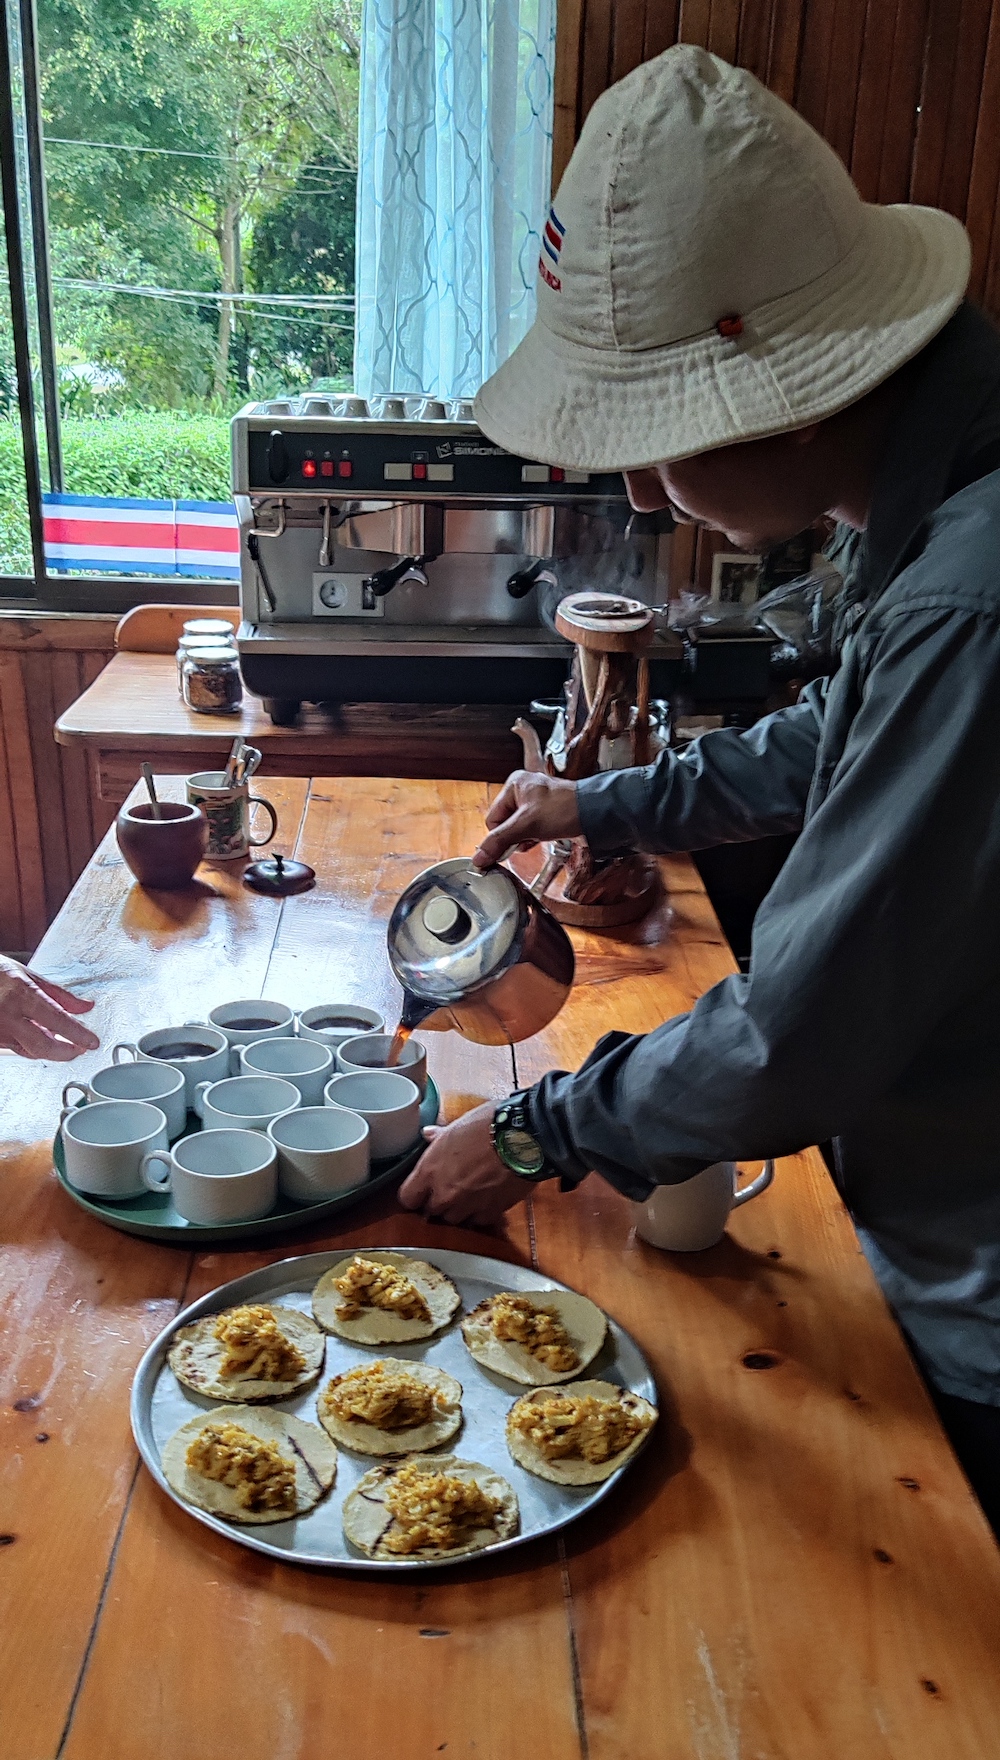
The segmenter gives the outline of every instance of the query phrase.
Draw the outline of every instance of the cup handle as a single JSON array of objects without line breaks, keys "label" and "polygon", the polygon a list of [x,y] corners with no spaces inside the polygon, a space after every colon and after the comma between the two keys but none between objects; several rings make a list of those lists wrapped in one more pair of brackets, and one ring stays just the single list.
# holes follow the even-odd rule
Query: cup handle
[{"label": "cup handle", "polygon": [[[170,1190],[171,1182],[171,1156],[167,1150],[155,1150],[144,1155],[141,1164],[141,1176],[147,1189],[155,1193],[163,1193]],[[155,1178],[152,1171],[153,1164],[162,1163],[166,1170],[165,1176],[162,1180]]]},{"label": "cup handle", "polygon": [[[88,1091],[84,1085],[78,1081],[74,1081],[67,1084],[62,1090],[62,1106],[61,1123],[70,1111],[76,1110],[78,1106],[88,1099]],[[80,1095],[82,1100],[71,1103],[68,1097],[75,1089]]]},{"label": "cup handle", "polygon": [[184,1024],[190,1026],[196,1026],[207,1027],[210,1023],[206,1021],[197,1019],[187,1019]]},{"label": "cup handle", "polygon": [[771,1184],[774,1178],[775,1166],[773,1159],[769,1159],[764,1162],[762,1172],[746,1186],[736,1191],[733,1201],[733,1208],[738,1207],[761,1193]]},{"label": "cup handle", "polygon": [[196,1085],[194,1096],[194,1108],[200,1118],[204,1121],[204,1097],[209,1087],[214,1085],[208,1081],[202,1081]]},{"label": "cup handle", "polygon": [[258,838],[253,837],[248,830],[248,843],[251,848],[259,847],[272,841],[276,834],[278,824],[276,811],[271,803],[264,798],[250,796],[248,802],[249,807],[263,807],[270,817],[270,829],[266,836]]},{"label": "cup handle", "polygon": [[131,1054],[127,1061],[136,1062],[140,1060],[140,1053],[136,1044],[125,1042],[120,1042],[113,1047],[112,1054],[112,1061],[114,1065],[120,1065],[126,1061],[125,1053]]}]

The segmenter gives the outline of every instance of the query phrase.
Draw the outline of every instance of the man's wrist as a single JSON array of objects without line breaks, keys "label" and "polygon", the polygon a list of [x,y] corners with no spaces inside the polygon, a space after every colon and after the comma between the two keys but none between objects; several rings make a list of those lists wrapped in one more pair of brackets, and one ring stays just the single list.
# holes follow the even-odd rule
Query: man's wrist
[{"label": "man's wrist", "polygon": [[491,1127],[491,1135],[494,1151],[505,1167],[531,1184],[559,1177],[559,1168],[549,1160],[534,1131],[529,1090],[518,1090],[495,1107]]}]

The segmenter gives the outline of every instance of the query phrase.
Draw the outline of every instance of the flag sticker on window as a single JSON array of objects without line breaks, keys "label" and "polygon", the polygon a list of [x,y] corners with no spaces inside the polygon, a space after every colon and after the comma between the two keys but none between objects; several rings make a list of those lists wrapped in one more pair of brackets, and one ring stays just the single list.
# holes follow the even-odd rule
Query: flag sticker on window
[{"label": "flag sticker on window", "polygon": [[546,261],[546,254],[553,264],[558,267],[560,254],[566,230],[556,215],[554,208],[550,208],[542,239],[542,252],[539,259],[539,271],[545,283],[556,291],[561,291],[561,281]]}]

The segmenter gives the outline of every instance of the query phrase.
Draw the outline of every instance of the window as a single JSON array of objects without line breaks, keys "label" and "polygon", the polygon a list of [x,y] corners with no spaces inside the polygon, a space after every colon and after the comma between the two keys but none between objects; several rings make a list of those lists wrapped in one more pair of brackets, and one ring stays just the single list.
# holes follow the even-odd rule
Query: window
[{"label": "window", "polygon": [[[1,0],[13,123],[5,150],[9,236],[17,228],[34,415],[25,467],[12,351],[19,304],[0,303],[0,573],[12,577],[32,571],[32,506],[42,597],[65,606],[117,608],[150,596],[147,579],[170,576],[172,597],[199,597],[195,582],[238,580],[237,535],[229,488],[229,420],[241,403],[301,390],[355,389],[355,251],[360,119],[364,307],[358,329],[358,389],[469,396],[531,321],[539,219],[548,202],[556,0],[473,0],[457,13],[442,0],[145,0],[34,0]],[[431,145],[416,177],[398,175],[417,133]]]}]

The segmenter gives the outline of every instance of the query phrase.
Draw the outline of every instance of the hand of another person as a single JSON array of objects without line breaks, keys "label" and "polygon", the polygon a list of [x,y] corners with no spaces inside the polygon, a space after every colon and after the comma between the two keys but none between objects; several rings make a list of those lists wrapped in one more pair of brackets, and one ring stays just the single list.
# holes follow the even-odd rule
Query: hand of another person
[{"label": "hand of another person", "polygon": [[521,769],[511,774],[486,816],[486,824],[492,834],[485,837],[473,857],[473,864],[481,870],[496,864],[513,848],[529,848],[539,841],[552,841],[580,836],[582,830],[577,806],[575,782]]},{"label": "hand of another person", "polygon": [[0,1045],[30,1059],[72,1060],[84,1051],[97,1048],[100,1042],[96,1035],[73,1017],[90,1011],[94,1002],[76,996],[62,987],[31,972],[14,960],[0,957]]},{"label": "hand of another person", "polygon": [[490,1102],[473,1109],[446,1127],[426,1127],[424,1134],[430,1144],[399,1190],[399,1201],[406,1208],[453,1225],[488,1226],[518,1202],[530,1195],[530,1183],[510,1171],[499,1159],[492,1145],[491,1128],[494,1106]]}]

